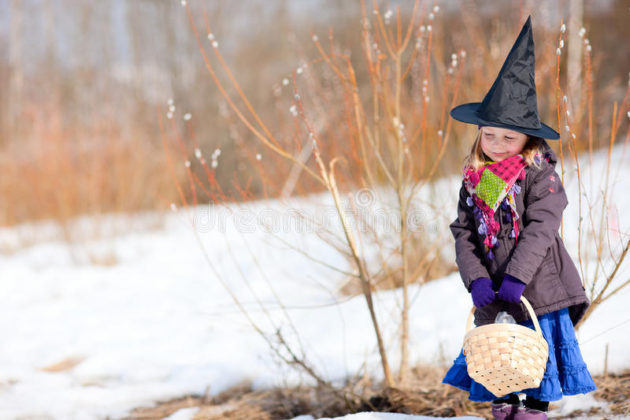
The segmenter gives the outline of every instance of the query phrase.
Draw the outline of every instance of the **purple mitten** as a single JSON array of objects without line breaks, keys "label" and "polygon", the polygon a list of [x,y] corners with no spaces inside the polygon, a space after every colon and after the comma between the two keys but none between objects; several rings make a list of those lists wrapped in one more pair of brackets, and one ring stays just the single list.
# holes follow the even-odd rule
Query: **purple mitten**
[{"label": "purple mitten", "polygon": [[526,286],[525,284],[516,278],[508,274],[505,274],[503,281],[498,291],[498,298],[504,301],[509,302],[515,303],[520,302],[520,298]]},{"label": "purple mitten", "polygon": [[495,293],[492,287],[492,281],[488,278],[482,277],[475,280],[471,283],[470,289],[474,306],[478,308],[485,306],[493,302],[495,298]]}]

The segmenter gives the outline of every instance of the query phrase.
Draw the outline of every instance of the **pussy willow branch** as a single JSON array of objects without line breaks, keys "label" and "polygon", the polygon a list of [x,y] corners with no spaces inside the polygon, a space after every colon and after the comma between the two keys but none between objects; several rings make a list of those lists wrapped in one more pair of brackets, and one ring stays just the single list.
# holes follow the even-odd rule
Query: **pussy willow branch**
[{"label": "pussy willow branch", "polygon": [[[567,113],[567,102],[563,101],[558,104],[558,113],[560,116],[560,110],[561,106],[566,122],[566,127],[569,127],[568,135],[569,137],[569,149],[570,155],[576,165],[578,189],[578,257],[583,287],[585,286],[584,267],[582,255],[582,242],[583,236],[582,221],[583,219],[582,214],[583,208],[582,199],[583,183],[577,146],[574,138],[574,134],[571,128],[572,123],[568,120]],[[559,84],[556,85],[557,94],[562,95],[562,91]],[[561,224],[561,237],[563,237],[563,218]],[[561,167],[565,166],[562,159],[561,161]],[[592,212],[589,212],[589,216],[592,216]],[[559,144],[563,144],[561,140]],[[559,64],[559,57],[558,60],[558,66]],[[555,81],[559,83],[558,80]]]},{"label": "pussy willow branch", "polygon": [[602,303],[619,292],[621,290],[629,285],[630,285],[630,279],[626,281],[616,288],[609,294],[605,295],[607,288],[611,285],[628,253],[630,246],[630,240],[628,240],[622,252],[620,257],[615,266],[612,273],[608,277],[602,289],[592,300],[591,305],[590,305],[582,318],[576,326],[576,330],[580,328],[583,324],[590,316],[595,309]]},{"label": "pussy willow branch", "polygon": [[[207,55],[197,28],[194,22],[190,8],[186,5],[186,10],[188,19],[206,66],[217,88],[232,110],[250,131],[257,138],[266,146],[276,153],[290,161],[303,167],[303,170],[321,183],[324,183],[320,176],[289,153],[277,146],[278,142],[272,135],[267,136],[259,131],[240,110],[227,92],[222,83],[218,78],[209,58]],[[217,48],[213,48],[216,56],[219,60],[223,68],[227,73],[234,87],[240,95],[245,96],[235,79],[232,77],[228,67],[223,60]],[[255,112],[248,108],[265,133],[269,133],[269,131]],[[249,102],[244,100],[247,107]]]},{"label": "pussy willow branch", "polygon": [[[557,122],[557,126],[560,131],[561,123],[560,111],[561,105],[560,99],[561,97],[560,78],[560,61],[561,55],[556,55],[556,69],[555,86],[556,100]],[[559,157],[561,169],[561,181],[563,185],[565,180],[564,159],[562,138],[560,138],[559,145]],[[563,219],[562,217],[560,227],[560,234],[561,238],[565,238],[563,237],[564,227]],[[558,46],[563,40],[563,34],[564,33],[560,32],[558,40]],[[561,25],[563,24],[563,20],[561,20]],[[582,272],[582,280],[584,278]],[[580,255],[579,250],[577,255]],[[578,241],[580,240],[578,236]]]},{"label": "pussy willow branch", "polygon": [[391,45],[390,38],[387,33],[384,23],[382,19],[378,5],[377,0],[373,0],[373,11],[376,16],[376,18],[380,32],[385,43],[387,49],[391,57],[395,55],[393,46]]},{"label": "pussy willow branch", "polygon": [[[625,281],[609,293],[606,293],[613,283],[627,255],[630,248],[630,240],[627,240],[617,261],[611,253],[613,264],[613,269],[611,273],[607,275],[601,288],[596,294],[595,291],[599,283],[598,278],[598,273],[600,268],[604,271],[602,256],[603,239],[602,241],[603,230],[608,230],[608,226],[607,219],[603,216],[608,206],[607,199],[608,191],[610,187],[610,181],[609,176],[612,163],[612,151],[617,134],[618,125],[616,120],[617,116],[617,102],[614,102],[611,129],[608,149],[607,164],[601,211],[602,212],[600,224],[598,225],[599,233],[598,241],[596,245],[597,249],[597,265],[595,275],[592,281],[590,291],[590,295],[592,302],[585,314],[576,327],[577,330],[590,316],[596,308],[608,299],[630,284],[630,280]],[[596,226],[592,224],[594,230]]]},{"label": "pussy willow branch", "polygon": [[[424,173],[426,161],[427,128],[427,121],[428,107],[427,96],[422,99],[421,136],[421,149],[420,168],[420,172]],[[431,30],[428,35],[426,57],[425,76],[423,82],[426,81],[425,85],[428,89],[431,79],[431,73],[430,71],[431,65],[432,47],[433,31]],[[435,161],[439,163],[439,159]]]},{"label": "pussy willow branch", "polygon": [[320,169],[322,177],[325,181],[327,187],[333,198],[337,212],[343,228],[347,243],[352,253],[353,259],[359,274],[364,294],[377,340],[378,349],[380,357],[385,380],[388,386],[393,386],[394,380],[390,370],[387,354],[384,344],[377,317],[375,312],[369,275],[365,269],[362,261],[358,254],[356,244],[340,202],[339,195],[335,180],[334,171],[334,166],[339,158],[334,158],[330,163],[330,169],[327,170],[318,150],[315,148],[315,153],[316,161]]},{"label": "pussy willow branch", "polygon": [[[439,163],[443,157],[447,147],[452,121],[449,117],[444,133],[444,140],[439,150],[433,166],[427,175],[411,186],[410,192],[407,199],[410,200],[414,197],[418,190],[422,189],[434,176],[438,168]],[[463,71],[463,64],[457,74],[456,82],[450,107],[452,109],[457,101],[458,94],[461,82]]]},{"label": "pussy willow branch", "polygon": [[[225,202],[228,200],[214,174],[214,170],[211,171],[204,157],[198,160],[201,164],[209,184],[209,188],[205,187],[197,175],[193,172],[193,177],[198,186],[201,188],[208,198],[212,200],[212,203],[216,205],[221,202]],[[200,150],[200,146],[194,133],[192,122],[188,121],[186,125],[188,137],[191,139],[196,150]],[[214,190],[216,189],[220,199],[218,200]]]},{"label": "pussy willow branch", "polygon": [[[604,235],[607,230],[608,226],[606,215],[606,210],[607,196],[609,188],[609,180],[610,168],[612,161],[612,151],[616,135],[615,126],[616,128],[617,108],[617,102],[614,102],[613,109],[611,130],[608,151],[606,168],[604,182],[604,187],[602,201],[602,210],[600,216],[600,222],[598,228],[599,235],[598,240],[598,248],[597,259],[601,261],[603,247]],[[597,279],[600,265],[597,265],[595,275],[595,279]],[[606,283],[611,282],[607,278]]]},{"label": "pussy willow branch", "polygon": [[169,148],[166,139],[166,135],[162,118],[162,114],[158,106],[158,122],[162,141],[164,152],[166,156],[167,161],[167,165],[171,174],[172,179],[175,181],[175,185],[179,195],[181,201],[187,208],[187,201],[184,193],[182,188],[176,175],[174,166]]},{"label": "pussy willow branch", "polygon": [[[365,169],[370,181],[370,185],[376,185],[374,176],[372,175],[367,155],[367,150],[364,139],[366,138],[370,144],[371,150],[377,159],[391,186],[395,188],[396,183],[392,174],[387,166],[371,136],[363,106],[359,96],[358,88],[354,69],[348,57],[344,56],[343,58],[346,62],[346,67],[349,75],[349,79],[352,95],[355,119],[360,139],[361,151]],[[363,135],[365,132],[365,138]]]},{"label": "pussy willow branch", "polygon": [[[351,90],[354,106],[355,116],[361,154],[364,164],[365,170],[371,185],[375,185],[375,179],[369,164],[365,142],[364,133],[366,133],[369,140],[369,132],[367,129],[367,124],[364,124],[362,110],[362,105],[358,93],[358,88],[353,68],[350,62],[349,57],[345,56],[339,56],[346,61],[347,65],[348,76],[343,75],[339,67],[335,64],[330,56],[322,47],[319,40],[315,39],[315,45],[323,60],[330,66],[344,86],[344,88]],[[377,159],[382,162],[377,150],[376,152]],[[386,171],[389,179],[391,175]]]},{"label": "pussy willow branch", "polygon": [[402,263],[402,286],[403,304],[401,310],[401,335],[400,344],[401,360],[399,372],[401,382],[405,382],[405,376],[408,369],[409,311],[408,284],[408,270],[407,229],[406,222],[408,201],[404,198],[405,188],[404,180],[408,178],[405,174],[405,150],[406,146],[403,141],[400,103],[401,105],[402,75],[402,55],[410,39],[419,2],[415,2],[411,18],[409,22],[404,41],[401,40],[401,24],[399,7],[397,11],[397,39],[394,47],[394,41],[389,33],[385,30],[377,2],[374,0],[374,13],[384,41],[389,52],[390,58],[393,62],[395,76],[394,83],[394,104],[393,115],[389,115],[393,123],[393,130],[397,148],[396,153],[398,159],[396,179],[393,183],[397,196],[400,214],[400,243]]},{"label": "pussy willow branch", "polygon": [[[418,54],[418,48],[412,48],[412,52],[407,66],[401,77],[405,80],[411,70],[416,59]],[[426,6],[429,2],[424,2],[420,14],[418,28],[418,33],[420,33],[420,26],[424,20],[425,10],[426,12]],[[409,31],[408,36],[410,37],[411,33]],[[412,20],[410,24],[414,21]],[[406,43],[405,48],[406,50]],[[415,4],[414,7],[415,9]]]}]

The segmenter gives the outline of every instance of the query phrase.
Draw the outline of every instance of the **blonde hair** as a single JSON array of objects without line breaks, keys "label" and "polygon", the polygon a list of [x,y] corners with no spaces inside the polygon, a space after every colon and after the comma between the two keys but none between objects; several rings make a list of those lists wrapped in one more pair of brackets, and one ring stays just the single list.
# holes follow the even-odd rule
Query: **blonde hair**
[{"label": "blonde hair", "polygon": [[[482,167],[488,159],[481,147],[481,129],[479,129],[469,155],[465,158],[464,165],[465,168],[470,168],[476,170]],[[538,137],[528,136],[528,140],[520,153],[524,157],[527,164],[537,166],[535,167],[540,167],[540,165],[534,158],[537,153],[541,152],[541,148],[543,140]]]}]

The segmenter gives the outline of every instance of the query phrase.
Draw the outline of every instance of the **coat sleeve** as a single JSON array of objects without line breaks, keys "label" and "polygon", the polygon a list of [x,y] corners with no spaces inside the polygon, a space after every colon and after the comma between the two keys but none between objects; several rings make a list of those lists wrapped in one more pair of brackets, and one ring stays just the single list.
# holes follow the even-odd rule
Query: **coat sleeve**
[{"label": "coat sleeve", "polygon": [[511,275],[528,284],[542,263],[544,258],[553,242],[556,234],[560,226],[563,212],[568,203],[565,191],[560,178],[551,164],[544,162],[541,169],[529,174],[533,179],[527,190],[524,198],[525,210],[522,218],[523,228],[519,234],[516,247],[506,268],[505,273]]},{"label": "coat sleeve", "polygon": [[459,195],[458,208],[458,217],[449,226],[455,240],[456,262],[465,287],[470,291],[470,284],[476,279],[482,277],[490,277],[486,268],[482,262],[482,248],[477,236],[475,220],[472,211],[472,207],[468,206],[467,200],[470,196],[462,183]]}]

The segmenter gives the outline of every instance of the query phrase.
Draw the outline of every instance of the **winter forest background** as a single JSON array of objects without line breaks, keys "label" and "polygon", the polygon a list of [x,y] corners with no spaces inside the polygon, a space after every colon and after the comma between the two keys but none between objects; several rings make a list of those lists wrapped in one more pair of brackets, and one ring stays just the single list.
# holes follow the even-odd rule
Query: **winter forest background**
[{"label": "winter forest background", "polygon": [[[3,175],[0,190],[5,199],[0,214],[3,225],[50,217],[63,219],[79,214],[167,207],[174,198],[174,188],[165,170],[155,109],[172,97],[181,113],[193,112],[196,136],[203,150],[222,149],[222,164],[217,167],[216,179],[230,194],[238,194],[230,184],[236,178],[242,183],[254,174],[250,187],[255,197],[263,195],[262,181],[246,162],[255,152],[251,134],[235,123],[208,74],[188,22],[178,1],[112,0],[85,2],[57,0],[7,0],[0,2],[0,90],[0,120]],[[360,62],[361,4],[357,1],[301,1],[189,2],[200,22],[202,9],[206,11],[226,61],[256,109],[282,129],[292,121],[286,103],[291,99],[280,83],[298,66],[318,57],[310,40],[312,32],[325,39],[330,28],[340,49],[352,51],[351,60]],[[466,82],[475,81],[475,88],[462,92],[461,100],[474,100],[485,87],[508,46],[519,14],[534,12],[539,62],[544,62],[546,54],[552,53],[559,21],[568,15],[571,1],[553,1],[534,11],[535,1],[468,2],[438,1],[443,10],[434,24],[433,64],[437,68],[448,65],[452,51],[468,50]],[[596,95],[594,109],[601,109],[615,96],[622,100],[630,57],[624,42],[628,37],[627,4],[623,0],[584,2],[581,25],[588,27],[597,77],[594,88],[611,94]],[[459,165],[459,155],[446,156],[445,170],[449,172]],[[390,8],[400,5],[403,13],[410,13],[413,2],[392,2]],[[549,91],[541,66],[539,91]],[[359,67],[358,84],[368,83],[364,68]],[[579,47],[572,60],[581,61]],[[543,109],[552,108],[545,100],[540,102]],[[502,21],[498,16],[510,16]]]},{"label": "winter forest background", "polygon": [[[454,218],[461,163],[475,135],[474,127],[451,123],[446,113],[454,104],[482,100],[526,17],[532,15],[536,48],[536,80],[541,118],[562,133],[562,141],[553,144],[570,200],[561,231],[594,303],[579,333],[587,360],[598,375],[622,374],[630,368],[627,351],[630,320],[626,309],[630,228],[626,218],[630,128],[630,4],[625,0],[486,1],[198,0],[0,0],[0,319],[0,334],[7,344],[0,347],[0,418],[141,418],[135,409],[188,396],[180,418],[291,418],[298,415],[331,416],[371,409],[439,416],[487,415],[486,409],[439,385],[439,375],[459,348],[470,299],[458,280],[448,224]],[[216,398],[246,380],[250,391],[312,386],[316,395],[276,398],[286,405],[256,405],[253,414],[243,415],[241,405]],[[623,398],[606,395],[556,407],[559,416],[579,409],[624,415],[630,408]],[[163,418],[177,411],[173,408],[142,418]],[[375,408],[375,394],[390,404]],[[413,394],[391,394],[392,388]]]}]

